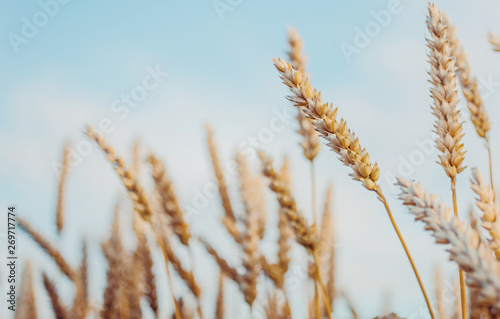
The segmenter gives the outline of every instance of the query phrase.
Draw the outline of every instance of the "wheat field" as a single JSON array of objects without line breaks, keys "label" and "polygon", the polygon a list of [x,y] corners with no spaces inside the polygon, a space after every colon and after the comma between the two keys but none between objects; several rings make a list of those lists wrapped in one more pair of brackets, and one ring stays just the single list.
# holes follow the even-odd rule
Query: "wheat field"
[{"label": "wheat field", "polygon": [[[230,146],[218,144],[217,126],[205,125],[205,149],[216,183],[217,213],[210,217],[220,224],[219,242],[207,238],[192,227],[178,189],[183,180],[173,178],[175,170],[156,151],[163,146],[140,141],[134,142],[131,151],[115,149],[102,129],[90,125],[84,128],[84,136],[101,153],[100,158],[114,171],[128,197],[118,198],[114,211],[109,212],[113,222],[106,238],[100,238],[98,247],[91,247],[92,240],[83,237],[79,246],[71,248],[78,253],[79,262],[67,258],[58,244],[39,231],[39,223],[54,224],[54,238],[63,241],[68,220],[66,210],[72,175],[68,165],[72,144],[68,141],[61,155],[56,209],[52,220],[33,221],[18,215],[17,226],[51,261],[52,267],[35,271],[37,260],[29,257],[23,265],[15,318],[24,319],[45,318],[47,312],[39,312],[40,304],[48,305],[50,318],[66,319],[101,318],[301,318],[294,309],[298,299],[305,305],[305,318],[344,318],[345,314],[339,315],[338,304],[348,310],[347,318],[357,318],[364,301],[350,299],[349,288],[339,284],[343,272],[338,266],[337,243],[340,239],[336,219],[345,212],[335,210],[336,189],[343,187],[335,181],[323,190],[316,180],[324,168],[317,165],[317,155],[326,152],[332,166],[343,164],[352,180],[364,188],[363,195],[368,198],[374,197],[387,216],[377,216],[393,228],[391,232],[378,234],[398,242],[399,252],[406,260],[407,271],[426,306],[407,318],[500,318],[500,210],[495,189],[494,171],[500,169],[491,149],[498,147],[497,136],[491,136],[491,129],[498,121],[488,115],[489,104],[483,101],[474,72],[474,64],[469,62],[453,19],[431,2],[421,28],[426,34],[427,69],[430,92],[417,92],[422,96],[430,93],[432,104],[419,110],[433,115],[433,146],[437,149],[436,165],[443,167],[438,178],[446,181],[448,188],[440,194],[432,194],[418,181],[397,177],[398,207],[390,203],[390,191],[384,189],[380,180],[384,173],[377,162],[349,124],[350,120],[339,116],[348,105],[335,105],[320,94],[321,83],[312,80],[299,30],[289,28],[287,51],[269,60],[268,67],[276,70],[275,81],[281,81],[288,92],[287,103],[296,115],[296,129],[306,165],[303,169],[308,180],[296,181],[288,157],[274,158],[266,148],[253,149],[256,161],[250,160],[247,151],[239,148],[233,150],[238,193],[231,191],[225,173],[227,160],[221,150]],[[417,226],[431,238],[453,264],[454,271],[445,273],[437,266],[432,286],[421,277],[418,266],[425,263],[433,265],[433,260],[417,260],[396,221],[395,212],[413,217]],[[96,271],[95,262],[88,253],[90,249],[98,250],[106,265],[98,269],[104,278],[99,296],[90,296],[89,287],[93,281],[89,267]],[[468,152],[463,126],[467,122],[474,126],[474,142],[485,147],[482,152]],[[474,208],[461,206],[463,194],[457,191],[458,183],[467,183],[475,197],[466,199],[475,204]],[[492,33],[484,36],[493,52],[500,52],[500,36]],[[306,266],[305,276],[294,276],[292,266],[298,256]],[[447,299],[442,296],[444,278],[453,278],[455,285]],[[400,318],[390,307],[375,318]],[[467,167],[475,158],[488,163],[488,168]],[[203,267],[215,267],[218,271],[207,278],[201,275]],[[296,191],[310,199],[309,207],[301,206]],[[272,249],[261,249],[264,238],[273,238]],[[291,282],[300,281],[301,289],[289,290]],[[241,313],[234,313],[234,302],[242,302]],[[210,265],[200,263],[200,255],[209,256]],[[208,280],[216,290],[204,286]],[[373,131],[376,136],[376,126],[385,124],[374,123]]]}]

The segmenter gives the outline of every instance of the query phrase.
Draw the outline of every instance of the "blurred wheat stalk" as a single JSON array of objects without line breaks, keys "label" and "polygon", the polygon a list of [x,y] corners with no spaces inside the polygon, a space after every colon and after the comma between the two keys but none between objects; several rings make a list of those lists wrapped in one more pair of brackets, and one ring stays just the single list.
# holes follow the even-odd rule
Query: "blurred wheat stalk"
[{"label": "blurred wheat stalk", "polygon": [[[331,186],[326,193],[320,222],[316,205],[315,159],[320,151],[319,137],[338,155],[341,162],[352,170],[350,176],[376,195],[384,206],[413,269],[432,318],[436,317],[414,262],[393,217],[387,201],[377,181],[380,175],[378,164],[371,161],[368,151],[363,147],[344,119],[337,120],[338,109],[322,101],[321,93],[312,87],[305,68],[306,60],[302,53],[302,41],[295,30],[289,30],[289,63],[281,58],[273,59],[281,78],[292,93],[288,98],[297,109],[297,119],[304,157],[309,161],[311,182],[309,192],[312,206],[306,215],[298,208],[292,192],[289,164],[286,158],[279,169],[275,168],[272,160],[262,149],[258,152],[261,162],[260,172],[254,171],[243,153],[236,151],[241,209],[235,209],[222,168],[212,127],[207,126],[207,145],[217,183],[222,212],[221,223],[241,254],[239,263],[230,262],[208,241],[191,233],[191,228],[164,163],[150,150],[147,157],[155,188],[150,192],[146,191],[138,177],[143,162],[139,142],[133,145],[133,164],[128,168],[125,162],[95,129],[88,127],[85,134],[100,147],[117,173],[133,204],[133,230],[136,242],[133,251],[124,244],[119,205],[115,208],[114,221],[109,238],[100,244],[107,263],[106,284],[100,304],[89,298],[87,243],[83,240],[81,264],[76,267],[70,264],[54,245],[22,218],[18,221],[21,228],[53,259],[59,270],[74,286],[74,298],[71,306],[67,305],[59,286],[47,273],[42,272],[43,284],[55,318],[141,318],[146,310],[159,319],[162,311],[171,311],[171,318],[235,318],[228,312],[227,283],[232,282],[240,291],[251,315],[264,315],[268,318],[293,318],[287,289],[287,274],[292,258],[290,252],[294,243],[304,248],[308,256],[305,283],[309,318],[333,318],[335,300],[343,299],[356,319],[357,312],[345,290],[336,286],[335,273],[336,268]],[[467,318],[468,311],[471,318],[500,318],[500,212],[493,185],[490,131],[491,123],[463,49],[447,16],[441,13],[434,4],[429,4],[427,23],[432,105],[432,112],[435,117],[436,146],[439,151],[439,163],[450,180],[453,210],[423,190],[421,184],[399,178],[396,183],[401,191],[399,197],[417,221],[423,222],[438,244],[448,245],[447,252],[460,269],[455,292],[454,314],[450,315],[442,297],[442,273],[436,272],[436,302],[438,318]],[[486,144],[489,163],[489,184],[476,167],[472,169],[471,186],[476,196],[476,203],[482,214],[479,219],[490,237],[485,239],[473,212],[469,224],[459,220],[456,189],[457,175],[465,170],[462,119],[458,104],[457,78],[477,134]],[[203,294],[196,276],[196,265],[193,241],[201,244],[220,269],[213,316],[202,312],[202,304],[209,294]],[[34,288],[31,262],[27,263],[23,275],[18,309],[14,318],[37,319],[36,299],[38,295]],[[269,188],[276,198],[279,207],[276,213],[277,251],[276,256],[268,256],[259,250],[259,244],[270,230],[267,212],[265,179]],[[56,213],[57,234],[64,236],[64,198],[70,148],[68,143],[64,149]],[[171,300],[158,300],[157,285],[168,285]],[[490,33],[489,39],[495,51],[500,51],[500,37]],[[165,269],[167,282],[157,282],[156,269]],[[400,318],[392,312],[376,318]],[[164,261],[158,261],[153,257],[158,248]],[[182,260],[183,250],[189,257],[189,263]]]}]

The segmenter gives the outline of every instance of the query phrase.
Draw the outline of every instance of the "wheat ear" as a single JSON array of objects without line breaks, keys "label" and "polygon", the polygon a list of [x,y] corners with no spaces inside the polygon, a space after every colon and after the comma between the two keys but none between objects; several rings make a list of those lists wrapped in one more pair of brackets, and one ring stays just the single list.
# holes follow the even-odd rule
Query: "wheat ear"
[{"label": "wheat ear", "polygon": [[298,243],[305,247],[309,251],[315,250],[317,243],[317,236],[314,228],[308,225],[303,215],[298,212],[295,201],[287,184],[281,179],[279,174],[274,170],[272,160],[266,156],[264,152],[258,152],[262,162],[262,169],[264,176],[268,177],[270,182],[269,187],[276,195],[280,208],[280,213],[285,215],[295,234]]},{"label": "wheat ear", "polygon": [[257,279],[261,269],[260,260],[260,253],[258,249],[258,245],[260,238],[260,229],[258,208],[254,205],[254,188],[255,188],[249,168],[245,158],[241,153],[237,153],[236,159],[240,178],[240,190],[245,209],[244,230],[242,233],[243,267],[245,268],[245,273],[241,278],[242,280],[241,285],[246,302],[252,307],[254,301],[257,295]]},{"label": "wheat ear", "polygon": [[[432,111],[436,118],[435,126],[436,140],[436,146],[440,153],[439,157],[440,161],[439,163],[443,168],[451,181],[451,185],[454,213],[458,218],[458,212],[456,196],[456,176],[466,168],[463,164],[465,153],[461,140],[463,136],[461,114],[457,108],[458,98],[456,87],[456,73],[457,69],[456,62],[452,55],[454,45],[452,44],[453,38],[453,30],[449,29],[447,19],[437,8],[434,4],[429,3],[428,10],[427,25],[431,38],[426,40],[429,50],[428,55],[431,68],[429,73],[431,77],[431,95],[433,99]],[[462,301],[462,318],[466,319],[467,315],[465,284],[464,273],[460,269],[459,273]]]},{"label": "wheat ear", "polygon": [[[130,171],[126,169],[123,159],[115,154],[113,147],[107,144],[103,136],[99,132],[95,131],[92,127],[88,127],[85,134],[92,140],[96,142],[106,155],[107,159],[113,164],[115,170],[119,176],[127,190],[130,197],[134,204],[134,210],[140,215],[142,219],[150,223],[152,229],[155,234],[156,241],[162,252],[165,262],[167,274],[170,283],[171,283],[168,265],[168,256],[160,236],[157,232],[156,228],[151,223],[152,210],[143,189]],[[181,317],[177,301],[174,294],[172,294],[175,309],[176,319],[180,319]],[[169,285],[172,292],[173,288]]]},{"label": "wheat ear", "polygon": [[89,311],[88,296],[88,257],[87,242],[84,238],[82,248],[82,259],[77,274],[75,285],[75,289],[76,291],[72,309],[72,313],[74,314],[75,318],[79,318],[84,319]]},{"label": "wheat ear", "polygon": [[468,108],[470,112],[470,118],[479,136],[484,139],[488,153],[490,173],[490,181],[493,189],[494,188],[492,167],[491,144],[489,134],[491,127],[490,119],[482,100],[478,87],[477,79],[470,76],[470,65],[466,56],[464,49],[460,47],[460,40],[455,36],[456,28],[450,24],[448,18],[443,15],[444,22],[447,26],[446,36],[450,44],[452,54],[455,59],[457,68],[457,72],[462,89],[463,94],[466,100]]},{"label": "wheat ear", "polygon": [[[333,189],[330,184],[326,193],[320,230],[318,247],[320,264],[318,269],[323,273],[321,277],[325,278],[325,284],[327,291],[330,304],[333,304],[335,293],[335,250],[334,235],[332,207],[331,201]],[[325,317],[326,308],[322,308],[322,316]]]},{"label": "wheat ear", "polygon": [[138,242],[137,253],[142,265],[142,270],[144,286],[144,294],[150,307],[157,317],[158,315],[158,300],[156,283],[156,279],[155,275],[153,271],[153,263],[152,254],[148,242],[146,235],[143,228],[139,228],[137,231]]},{"label": "wheat ear", "polygon": [[441,18],[442,18],[447,27],[445,35],[450,43],[451,53],[455,60],[456,68],[463,94],[466,100],[468,108],[470,112],[471,120],[475,128],[478,135],[482,138],[487,140],[486,136],[491,127],[490,120],[485,107],[482,101],[481,95],[478,89],[477,79],[470,74],[470,65],[464,50],[460,45],[460,40],[455,36],[456,28],[452,26],[448,19],[444,14]]},{"label": "wheat ear", "polygon": [[65,274],[73,283],[76,279],[76,273],[74,269],[70,266],[60,252],[47,240],[39,233],[35,230],[22,218],[18,217],[18,223],[19,227],[25,231],[54,261],[57,265],[63,274]]},{"label": "wheat ear", "polygon": [[490,185],[484,182],[483,178],[480,172],[477,168],[472,168],[471,188],[477,194],[476,204],[483,213],[481,217],[482,226],[489,231],[491,238],[489,242],[489,245],[498,260],[500,260],[500,209],[496,200],[494,192]]},{"label": "wheat ear", "polygon": [[500,52],[500,35],[496,34],[492,32],[490,32],[488,36],[490,44],[492,45],[494,51],[499,52]]},{"label": "wheat ear", "polygon": [[[300,128],[297,132],[304,138],[300,144],[302,146],[304,155],[310,162],[312,210],[311,212],[313,219],[314,226],[317,224],[316,203],[316,188],[314,164],[314,160],[320,149],[319,137],[312,124],[311,119],[306,117],[305,113],[302,111],[303,107],[298,107],[298,112],[297,119]],[[290,50],[288,54],[291,63],[295,69],[299,70],[305,74],[305,66],[306,60],[302,53],[302,40],[294,29],[290,29],[289,32],[288,41],[290,46]]]},{"label": "wheat ear", "polygon": [[208,253],[213,256],[217,264],[222,272],[228,277],[235,282],[239,284],[241,280],[240,276],[235,268],[231,267],[224,258],[222,258],[212,246],[205,240],[201,238],[199,238],[200,242],[204,245]]},{"label": "wheat ear", "polygon": [[[297,117],[300,128],[298,132],[304,138],[300,145],[301,145],[303,149],[304,155],[311,163],[317,155],[320,149],[320,146],[318,134],[314,129],[311,123],[311,119],[307,118],[300,108]],[[302,53],[302,41],[298,34],[294,29],[290,29],[288,33],[288,39],[290,50],[288,53],[289,58],[294,68],[305,73],[305,68],[306,60]]]},{"label": "wheat ear", "polygon": [[111,230],[111,237],[105,242],[101,242],[101,249],[107,261],[108,267],[106,275],[106,287],[103,294],[104,298],[103,304],[100,313],[101,318],[113,318],[120,315],[120,309],[119,305],[120,295],[120,284],[122,280],[123,272],[123,261],[126,257],[121,240],[120,227],[119,208],[116,204],[114,212],[114,218]]},{"label": "wheat ear", "polygon": [[64,193],[66,178],[68,171],[69,166],[70,146],[68,142],[64,148],[62,166],[59,178],[58,193],[58,199],[56,213],[56,223],[58,234],[62,231],[64,224]]},{"label": "wheat ear", "polygon": [[218,292],[216,302],[215,319],[224,319],[224,314],[225,310],[224,305],[224,278],[225,276],[223,271],[221,271],[219,275]]},{"label": "wheat ear", "polygon": [[164,164],[154,154],[150,152],[148,160],[152,168],[152,175],[154,180],[157,193],[160,198],[160,202],[162,210],[169,219],[171,227],[183,245],[189,246],[189,240],[191,237],[189,226],[184,217],[184,212],[179,203],[177,196],[176,197],[174,186],[167,173]]},{"label": "wheat ear", "polygon": [[179,276],[185,283],[196,298],[199,299],[201,295],[201,291],[193,275],[192,271],[186,270],[176,255],[169,240],[166,235],[162,236],[165,249],[166,249],[168,258],[174,269]]},{"label": "wheat ear", "polygon": [[138,139],[134,141],[132,148],[132,157],[131,174],[134,176],[138,176],[140,175],[141,161],[141,144],[139,140]]},{"label": "wheat ear", "polygon": [[[284,277],[288,269],[289,265],[291,259],[289,255],[289,252],[291,248],[291,241],[294,235],[292,230],[287,220],[287,216],[280,211],[278,211],[278,228],[279,232],[278,245],[278,264]],[[281,167],[278,173],[279,174],[279,178],[284,184],[286,188],[291,189],[291,185],[289,167],[289,162],[287,158],[285,158]]]},{"label": "wheat ear", "polygon": [[442,276],[439,267],[435,267],[435,292],[436,304],[437,314],[439,319],[445,319],[447,318],[447,314],[445,304],[443,301],[443,296],[442,298],[443,293],[442,282]]},{"label": "wheat ear", "polygon": [[113,147],[107,144],[103,136],[93,128],[89,126],[85,132],[88,137],[98,144],[98,145],[106,155],[107,158],[114,168],[128,192],[129,196],[134,204],[134,208],[145,221],[150,220],[152,213],[150,206],[143,189],[139,184],[136,178],[132,175],[131,171],[126,168],[123,160],[120,156],[116,155]]},{"label": "wheat ear", "polygon": [[241,198],[244,205],[246,214],[254,216],[258,225],[258,235],[259,239],[263,239],[265,232],[267,215],[263,179],[261,174],[253,174],[245,157],[242,152],[238,151],[236,154],[236,160],[240,182],[240,188]]},{"label": "wheat ear", "polygon": [[224,176],[220,163],[214,138],[212,128],[208,125],[206,125],[207,141],[209,151],[218,186],[218,189],[221,201],[225,214],[222,219],[222,223],[233,238],[236,242],[241,243],[241,237],[237,228],[236,224],[236,220],[231,203],[226,182]]},{"label": "wheat ear", "polygon": [[38,318],[37,317],[36,295],[34,290],[33,281],[33,271],[31,262],[27,261],[22,272],[21,277],[20,290],[19,294],[20,298],[17,302],[17,307],[14,313],[14,319]]},{"label": "wheat ear", "polygon": [[440,157],[440,164],[452,181],[456,179],[456,175],[464,170],[463,162],[465,153],[461,141],[463,134],[461,117],[460,112],[457,108],[458,96],[456,89],[456,78],[455,73],[456,69],[455,60],[452,56],[452,50],[450,42],[448,38],[448,27],[444,17],[434,4],[429,4],[428,10],[427,25],[431,38],[427,40],[429,51],[428,55],[431,68],[430,72],[432,88],[431,93],[434,102],[432,108],[433,113],[436,117],[435,128],[435,132],[437,135],[436,144],[438,149],[441,153]]},{"label": "wheat ear", "polygon": [[392,224],[409,260],[425,299],[431,316],[434,319],[434,315],[432,309],[431,304],[410,253],[393,217],[389,206],[377,181],[380,175],[380,171],[377,163],[372,164],[367,150],[361,147],[358,139],[352,131],[348,129],[347,124],[342,118],[340,122],[336,121],[337,109],[331,104],[323,103],[321,99],[321,93],[317,91],[310,86],[308,81],[300,71],[295,69],[280,57],[279,59],[273,59],[275,66],[279,72],[281,78],[290,89],[292,95],[288,97],[297,107],[302,107],[307,116],[313,120],[313,124],[321,136],[327,141],[327,145],[335,152],[339,155],[339,158],[343,164],[351,168],[354,171],[349,175],[355,180],[361,182],[366,189],[376,192],[379,200],[383,203]]},{"label": "wheat ear", "polygon": [[450,259],[454,261],[459,265],[461,269],[468,273],[467,285],[472,288],[480,288],[479,297],[481,302],[494,308],[496,312],[500,311],[500,278],[496,270],[498,264],[496,260],[492,255],[490,250],[482,243],[477,232],[466,228],[464,222],[460,222],[458,219],[444,203],[438,201],[435,195],[431,195],[423,191],[421,184],[408,181],[398,177],[397,184],[401,190],[399,197],[408,208],[410,213],[415,216],[415,220],[421,220],[425,225],[425,229],[431,232],[436,239],[436,243],[441,244],[449,244]]},{"label": "wheat ear", "polygon": [[53,312],[56,319],[69,319],[68,312],[66,308],[61,302],[55,286],[54,284],[48,277],[45,273],[42,274],[43,278],[43,283],[46,291],[50,299]]}]

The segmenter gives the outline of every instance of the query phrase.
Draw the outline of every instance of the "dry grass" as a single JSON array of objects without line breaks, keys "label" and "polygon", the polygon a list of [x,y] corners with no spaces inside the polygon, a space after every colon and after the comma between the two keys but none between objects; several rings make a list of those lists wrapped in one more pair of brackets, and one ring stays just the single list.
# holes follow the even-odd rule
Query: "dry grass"
[{"label": "dry grass", "polygon": [[[337,278],[335,218],[333,212],[332,187],[326,191],[321,219],[316,217],[316,189],[314,163],[319,151],[319,137],[336,153],[341,163],[350,168],[350,176],[376,195],[383,205],[413,269],[432,318],[467,318],[467,311],[471,318],[498,318],[500,314],[500,209],[494,193],[490,137],[491,124],[464,50],[449,19],[433,4],[429,4],[427,27],[431,37],[427,40],[431,82],[432,112],[435,117],[436,146],[439,151],[439,161],[451,183],[453,210],[435,196],[424,192],[419,183],[398,178],[399,197],[416,220],[423,222],[438,244],[446,246],[450,258],[468,278],[456,283],[453,314],[442,298],[444,273],[436,272],[437,317],[434,313],[421,279],[379,183],[380,171],[345,120],[337,118],[338,109],[322,101],[321,93],[310,85],[310,79],[305,70],[306,60],[302,53],[302,41],[295,30],[289,30],[289,61],[280,58],[272,60],[281,78],[292,94],[288,98],[296,108],[302,150],[310,169],[311,184],[300,189],[311,198],[312,207],[301,209],[292,194],[290,165],[286,157],[279,170],[274,168],[272,159],[262,150],[258,151],[260,166],[257,170],[243,152],[236,150],[235,173],[238,177],[239,197],[235,197],[223,168],[212,128],[206,127],[208,151],[217,183],[220,215],[214,216],[226,230],[216,238],[228,241],[234,250],[225,252],[212,238],[213,245],[199,236],[174,189],[174,185],[162,161],[150,151],[146,159],[152,169],[148,182],[138,178],[142,167],[141,143],[134,142],[130,169],[100,132],[90,127],[85,134],[98,145],[118,175],[133,205],[127,208],[121,203],[116,205],[113,222],[109,234],[100,247],[106,262],[106,282],[101,284],[102,296],[92,298],[89,290],[92,242],[84,239],[81,246],[74,250],[80,254],[80,265],[73,266],[54,245],[22,218],[18,219],[19,226],[57,264],[55,269],[66,276],[74,292],[71,301],[48,270],[43,270],[41,275],[46,298],[54,317],[63,319],[108,318],[142,318],[147,313],[157,318],[229,318],[250,316],[283,319],[298,318],[291,310],[298,297],[289,295],[287,284],[299,277],[289,271],[296,255],[291,249],[302,249],[307,255],[304,277],[299,279],[305,288],[302,302],[308,306],[309,319],[332,318],[338,311],[332,307],[339,300],[349,309],[352,318],[358,318],[358,312],[346,291],[350,287],[339,287]],[[457,175],[465,170],[462,121],[458,105],[457,76],[470,114],[470,120],[482,142],[486,142],[490,167],[489,184],[476,168],[472,169],[471,184],[481,214],[478,219],[471,209],[469,223],[459,220],[456,189]],[[38,296],[31,266],[27,264],[22,276],[19,306],[14,318],[33,319],[42,317],[37,310]],[[65,146],[58,190],[58,201],[55,217],[58,236],[64,241],[64,197],[69,161],[69,145]],[[218,294],[205,290],[196,270],[206,266],[219,268],[219,277],[208,278]],[[266,192],[273,195],[278,203],[273,211],[266,201]],[[122,216],[131,214],[132,227],[122,227]],[[196,263],[199,244],[208,261]],[[500,42],[496,36],[490,34],[490,41],[500,52]],[[158,281],[158,268],[166,272],[167,282]],[[213,302],[213,313],[205,313],[206,301]],[[399,318],[396,314],[390,313],[376,318]],[[274,254],[261,246],[274,244]],[[239,296],[234,295],[234,286],[238,289]],[[136,240],[130,244],[124,237]]]}]

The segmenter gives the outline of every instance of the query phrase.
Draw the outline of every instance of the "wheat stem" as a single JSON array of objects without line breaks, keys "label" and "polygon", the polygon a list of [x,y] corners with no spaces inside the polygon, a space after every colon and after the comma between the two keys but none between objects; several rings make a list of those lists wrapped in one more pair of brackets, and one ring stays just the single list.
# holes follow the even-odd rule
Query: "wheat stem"
[{"label": "wheat stem", "polygon": [[170,270],[169,267],[169,260],[165,246],[159,233],[154,229],[153,230],[156,240],[162,252],[164,258],[166,270],[167,272],[167,277],[169,285],[169,289],[173,299],[175,315],[175,319],[182,319],[182,318],[177,300],[174,293],[173,283]]},{"label": "wheat stem", "polygon": [[[465,319],[467,318],[467,307],[466,298],[465,280],[465,276],[463,270],[459,269],[460,289],[460,294],[462,313],[462,318]],[[457,220],[458,218],[458,209],[457,205],[456,188],[456,179],[452,177],[451,184],[451,185],[454,215],[456,216]]]},{"label": "wheat stem", "polygon": [[404,249],[413,270],[418,282],[425,299],[431,318],[435,319],[435,315],[434,315],[432,307],[426,291],[424,287],[418,271],[405,242],[394,219],[391,211],[386,199],[380,190],[377,193],[382,201],[389,217],[395,231]]},{"label": "wheat stem", "polygon": [[321,318],[320,315],[321,315],[320,308],[320,301],[318,291],[318,283],[316,282],[314,283],[315,289],[314,303],[315,317],[317,318]]},{"label": "wheat stem", "polygon": [[313,225],[317,226],[317,222],[316,205],[316,184],[315,177],[314,160],[310,160],[310,171],[311,177],[312,203],[312,209],[313,221]]},{"label": "wheat stem", "polygon": [[316,250],[312,252],[312,254],[315,266],[315,280],[321,291],[322,296],[325,304],[328,316],[329,319],[332,319],[332,312],[330,303],[326,289],[322,281],[321,276],[319,269],[319,264],[317,256],[317,252]]},{"label": "wheat stem", "polygon": [[488,154],[489,164],[490,183],[493,193],[493,196],[496,197],[496,194],[494,190],[493,173],[492,158],[491,149],[491,145],[488,137],[486,138]]}]

